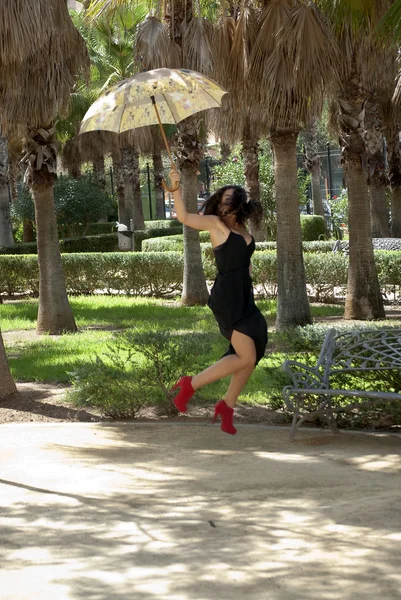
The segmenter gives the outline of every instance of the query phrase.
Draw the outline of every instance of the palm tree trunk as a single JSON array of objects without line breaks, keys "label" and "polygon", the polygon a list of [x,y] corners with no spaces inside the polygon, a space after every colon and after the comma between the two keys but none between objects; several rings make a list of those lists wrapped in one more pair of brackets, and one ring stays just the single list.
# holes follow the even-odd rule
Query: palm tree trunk
[{"label": "palm tree trunk", "polygon": [[[37,327],[37,333],[60,334],[64,332],[75,332],[77,329],[67,295],[62,265],[55,212],[53,189],[54,174],[56,170],[56,152],[54,144],[54,128],[43,128],[38,131],[32,131],[26,141],[27,154],[34,158],[34,168],[31,169],[29,182],[35,207],[36,233],[37,237],[39,272],[39,305]],[[42,161],[38,160],[42,156]]]},{"label": "palm tree trunk", "polygon": [[387,205],[386,191],[386,187],[383,185],[373,183],[371,177],[371,184],[369,189],[370,195],[371,219],[371,234],[373,238],[386,238],[390,237],[389,216]]},{"label": "palm tree trunk", "polygon": [[391,236],[397,238],[401,238],[401,187],[399,186],[392,190],[391,207]]},{"label": "palm tree trunk", "polygon": [[12,226],[10,212],[8,181],[8,158],[7,139],[1,136],[0,137],[0,246],[9,247],[14,246],[14,242],[12,230]]},{"label": "palm tree trunk", "polygon": [[144,217],[140,183],[140,174],[139,157],[139,153],[133,150],[132,155],[132,174],[133,196],[133,213],[134,225],[135,229],[145,229]]},{"label": "palm tree trunk", "polygon": [[[184,225],[183,229],[184,245],[184,275],[183,282],[182,303],[189,306],[198,305],[203,305],[207,303],[209,295],[207,288],[202,262],[202,258],[200,244],[199,231],[191,228]],[[197,168],[187,163],[182,167],[183,187],[183,196],[186,207],[189,212],[195,213],[197,209]]]},{"label": "palm tree trunk", "polygon": [[344,316],[345,319],[357,319],[361,320],[383,318],[385,317],[384,306],[379,284],[375,262],[371,236],[370,212],[368,191],[366,177],[361,164],[360,155],[345,151],[344,160],[348,187],[349,207],[349,261],[347,291]]},{"label": "palm tree trunk", "polygon": [[227,143],[223,142],[222,141],[220,145],[221,153],[221,160],[222,164],[225,164],[228,160],[230,156],[231,152],[231,148],[230,147]]},{"label": "palm tree trunk", "polygon": [[366,105],[366,112],[365,119],[366,129],[365,140],[368,156],[369,171],[368,184],[370,193],[372,237],[379,238],[384,238],[389,237],[390,233],[389,224],[389,218],[386,195],[386,190],[388,182],[385,170],[385,164],[383,147],[384,143],[384,126],[380,102],[370,101]]},{"label": "palm tree trunk", "polygon": [[17,174],[18,170],[15,164],[12,164],[12,161],[9,161],[8,176],[9,183],[11,196],[13,204],[17,199],[18,195],[17,178]]},{"label": "palm tree trunk", "polygon": [[[260,201],[259,163],[258,146],[258,140],[255,134],[255,129],[251,127],[250,119],[246,118],[243,132],[242,145],[244,160],[244,168],[246,181],[246,185],[250,198],[256,201]],[[261,226],[258,230],[254,227],[251,227],[251,232],[256,241],[266,241],[266,233]]]},{"label": "palm tree trunk", "polygon": [[125,194],[124,183],[122,173],[121,165],[120,161],[113,157],[113,166],[114,182],[116,191],[118,208],[118,221],[129,226],[129,222],[127,222],[127,219],[125,203]]},{"label": "palm tree trunk", "polygon": [[[182,174],[183,184],[183,197],[187,210],[193,213],[197,213],[198,184],[197,176],[201,159],[203,155],[203,148],[199,140],[198,134],[200,126],[200,117],[193,116],[180,125],[177,135],[177,161]],[[184,225],[184,273],[182,303],[187,305],[206,304],[209,296],[204,273],[201,254],[199,232]]]},{"label": "palm tree trunk", "polygon": [[317,119],[314,118],[305,132],[305,167],[311,175],[312,183],[312,191],[313,211],[315,215],[320,215],[324,217],[324,210],[320,183],[321,175],[321,166],[318,148],[318,142]]},{"label": "palm tree trunk", "polygon": [[391,233],[393,237],[401,238],[401,156],[399,139],[398,124],[387,131],[387,145],[389,168],[389,177],[392,194],[391,203]]},{"label": "palm tree trunk", "polygon": [[133,219],[135,230],[143,230],[145,226],[140,189],[139,162],[139,156],[130,145],[121,149],[121,167],[124,184],[126,219],[128,220]]},{"label": "palm tree trunk", "polygon": [[8,364],[6,355],[2,336],[0,330],[0,380],[1,384],[0,389],[0,401],[8,399],[11,396],[17,393],[17,389],[14,381],[11,375]]},{"label": "palm tree trunk", "polygon": [[104,157],[103,153],[96,153],[93,157],[92,163],[93,167],[93,171],[95,179],[102,189],[106,189],[106,177],[105,168]]},{"label": "palm tree trunk", "polygon": [[34,242],[35,240],[35,236],[33,223],[32,221],[24,220],[23,223],[23,242],[26,243]]},{"label": "palm tree trunk", "polygon": [[164,191],[162,186],[162,182],[164,173],[162,158],[160,152],[155,152],[152,156],[153,161],[154,181],[156,197],[156,219],[165,219]]},{"label": "palm tree trunk", "polygon": [[275,183],[277,219],[277,272],[278,290],[277,329],[284,329],[299,325],[311,324],[312,320],[307,294],[305,273],[302,250],[302,238],[297,181],[297,169],[296,150],[297,134],[275,132],[271,134],[271,139],[274,156]]},{"label": "palm tree trunk", "polygon": [[343,152],[343,162],[347,179],[348,189],[349,221],[349,262],[347,291],[344,318],[361,320],[385,317],[384,306],[378,279],[371,238],[371,223],[370,206],[366,175],[362,167],[362,162],[366,152],[365,133],[365,109],[368,93],[362,86],[359,74],[355,69],[347,81],[343,82],[342,88],[338,102],[339,113],[338,118],[341,145]]}]

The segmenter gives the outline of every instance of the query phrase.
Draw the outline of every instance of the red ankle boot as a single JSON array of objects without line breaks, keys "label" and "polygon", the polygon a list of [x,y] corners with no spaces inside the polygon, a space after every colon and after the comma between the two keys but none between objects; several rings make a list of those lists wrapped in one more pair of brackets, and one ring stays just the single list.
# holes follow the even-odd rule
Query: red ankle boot
[{"label": "red ankle boot", "polygon": [[211,423],[214,423],[219,415],[221,418],[221,430],[229,434],[233,435],[237,433],[237,429],[233,425],[233,418],[234,412],[233,408],[229,407],[223,399],[215,405],[215,409],[214,416]]},{"label": "red ankle boot", "polygon": [[173,400],[174,404],[179,411],[185,413],[187,409],[186,405],[194,394],[196,392],[193,388],[191,383],[192,377],[188,376],[184,376],[176,383],[172,389],[173,390],[180,388],[179,392]]}]

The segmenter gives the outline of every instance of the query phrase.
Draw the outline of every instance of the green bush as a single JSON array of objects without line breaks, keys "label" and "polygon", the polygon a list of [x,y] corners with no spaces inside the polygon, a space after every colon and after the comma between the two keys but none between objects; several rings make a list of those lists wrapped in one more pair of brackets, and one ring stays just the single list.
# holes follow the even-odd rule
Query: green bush
[{"label": "green bush", "polygon": [[[59,227],[70,237],[84,233],[87,226],[94,221],[111,216],[115,216],[116,206],[112,197],[107,194],[96,181],[91,174],[84,174],[78,180],[68,176],[60,176],[54,183],[54,197],[56,216]],[[34,205],[29,190],[24,186],[12,207],[12,217],[18,222],[26,219],[34,222]]]},{"label": "green bush", "polygon": [[314,241],[318,240],[325,235],[325,221],[324,217],[317,215],[301,215],[301,219],[302,237],[303,241]]},{"label": "green bush", "polygon": [[149,324],[149,331],[128,331],[115,336],[113,342],[109,343],[107,353],[102,356],[98,355],[92,363],[82,365],[72,375],[73,388],[69,395],[76,404],[87,406],[96,406],[105,415],[115,419],[135,418],[139,410],[146,404],[158,404],[162,413],[167,415],[178,414],[172,400],[174,393],[170,391],[180,374],[193,370],[203,370],[205,358],[210,350],[201,334],[196,334],[196,344],[193,338],[173,335],[169,332],[160,330]]}]

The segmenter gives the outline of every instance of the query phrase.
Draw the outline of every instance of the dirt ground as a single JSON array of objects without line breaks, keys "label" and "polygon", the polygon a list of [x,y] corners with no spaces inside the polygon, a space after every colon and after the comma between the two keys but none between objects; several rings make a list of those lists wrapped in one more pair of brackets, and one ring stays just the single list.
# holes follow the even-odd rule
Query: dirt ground
[{"label": "dirt ground", "polygon": [[[114,422],[110,419],[102,416],[94,407],[89,409],[75,407],[65,399],[65,394],[69,386],[29,382],[31,383],[17,383],[18,395],[6,401],[0,402],[0,424],[8,423],[29,422]],[[236,422],[247,424],[281,424],[289,421],[284,415],[263,406],[238,405],[236,412]],[[213,409],[211,405],[206,406],[200,403],[191,402],[191,411],[186,415],[182,415],[175,418],[168,418],[169,422],[197,422],[211,419]],[[167,416],[162,418],[155,407],[149,407],[142,410],[135,422],[142,422],[160,420],[166,420]]]},{"label": "dirt ground", "polygon": [[217,425],[186,423],[13,423],[1,425],[0,448],[0,595],[3,600],[287,600],[395,600],[400,598],[401,572],[401,444],[400,435],[343,433],[335,436],[330,433],[302,429],[293,444],[288,441],[288,428],[257,425],[239,425],[237,436],[224,435]]}]

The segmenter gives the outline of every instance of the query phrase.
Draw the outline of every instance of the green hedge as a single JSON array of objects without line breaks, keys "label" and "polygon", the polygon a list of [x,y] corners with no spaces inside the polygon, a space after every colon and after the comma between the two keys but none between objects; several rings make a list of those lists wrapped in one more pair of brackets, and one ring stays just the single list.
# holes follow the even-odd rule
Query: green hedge
[{"label": "green hedge", "polygon": [[[103,253],[62,254],[62,259],[68,293],[79,294],[90,294],[102,290],[112,293],[118,293],[161,296],[181,291],[183,274],[183,256],[181,252],[135,253],[129,252]],[[307,253],[305,256],[306,282],[313,287],[319,294],[328,293],[336,286],[346,286],[347,277],[348,257],[338,253]],[[36,256],[5,256],[0,256],[0,294],[14,295],[21,293],[38,293],[38,265]],[[254,253],[253,262],[253,280],[255,285],[263,286],[268,294],[276,284],[276,272],[277,268],[276,253],[271,251]],[[375,256],[381,286],[401,286],[401,251],[390,252],[378,251]],[[203,252],[205,274],[208,279],[214,279],[216,270],[210,247]]]},{"label": "green hedge", "polygon": [[326,229],[325,221],[324,217],[317,215],[301,215],[301,219],[302,237],[303,241],[316,241],[325,235]]},{"label": "green hedge", "polygon": [[[183,251],[183,235],[171,235],[166,237],[160,238],[155,237],[152,239],[148,239],[142,243],[142,251],[147,252]],[[304,252],[313,252],[326,253],[331,252],[335,241],[309,241],[302,244]],[[256,251],[276,251],[276,242],[256,242]],[[210,236],[208,231],[200,231],[200,239],[201,243],[210,243]]]},{"label": "green hedge", "polygon": [[[118,252],[118,233],[112,233],[81,237],[72,238],[68,238],[60,240],[60,249],[62,253],[101,252]],[[182,230],[181,223],[174,227],[170,225],[169,227],[153,228],[149,227],[149,230],[139,230],[135,231],[134,236],[135,251],[140,252],[142,249],[142,242],[148,239],[155,238],[159,239],[163,236],[173,237],[170,232],[174,232],[178,237]],[[19,243],[12,247],[0,247],[0,255],[3,254],[13,255],[18,254],[37,254],[37,246],[35,241],[30,243]],[[148,223],[160,223],[160,221],[152,221]]]}]

